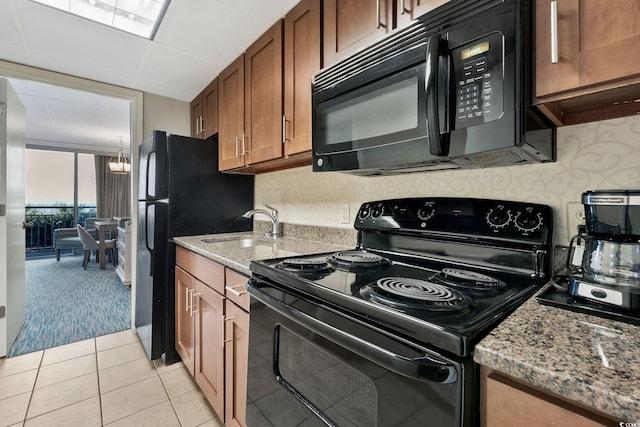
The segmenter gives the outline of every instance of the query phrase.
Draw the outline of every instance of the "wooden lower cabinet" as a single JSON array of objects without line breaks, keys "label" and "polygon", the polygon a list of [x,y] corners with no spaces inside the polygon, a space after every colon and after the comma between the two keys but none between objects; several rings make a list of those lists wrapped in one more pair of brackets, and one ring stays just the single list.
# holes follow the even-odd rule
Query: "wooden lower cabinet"
[{"label": "wooden lower cabinet", "polygon": [[226,400],[225,425],[229,427],[246,426],[246,410],[248,359],[249,314],[227,299],[227,312],[225,322],[225,365],[225,374],[226,378],[225,393]]},{"label": "wooden lower cabinet", "polygon": [[192,312],[190,306],[191,295],[195,290],[195,279],[181,268],[176,266],[175,281],[175,299],[176,303],[175,320],[176,348],[183,361],[184,364],[193,377],[194,373],[195,357],[194,350],[195,352],[195,326]]},{"label": "wooden lower cabinet", "polygon": [[185,365],[216,413],[226,426],[246,426],[246,397],[248,362],[249,314],[248,309],[249,297],[243,285],[248,278],[215,262],[179,246],[176,249],[176,347]]},{"label": "wooden lower cabinet", "polygon": [[225,297],[203,283],[197,282],[194,297],[195,342],[196,342],[194,377],[201,390],[217,414],[223,419],[224,413],[225,386],[224,369],[224,361],[221,355],[221,351],[224,347],[224,319]]},{"label": "wooden lower cabinet", "polygon": [[594,413],[588,409],[581,407],[560,397],[549,394],[482,366],[481,393],[481,427],[500,427],[504,426],[517,427],[576,426],[586,427],[609,426],[618,426],[620,422],[602,415]]}]

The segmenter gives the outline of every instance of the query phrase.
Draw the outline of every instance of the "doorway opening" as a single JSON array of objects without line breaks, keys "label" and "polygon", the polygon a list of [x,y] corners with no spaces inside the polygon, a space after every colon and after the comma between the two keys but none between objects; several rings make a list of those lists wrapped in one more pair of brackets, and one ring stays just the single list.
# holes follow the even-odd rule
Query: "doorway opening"
[{"label": "doorway opening", "polygon": [[[26,146],[33,151],[45,152],[53,142],[53,152],[47,152],[50,158],[60,155],[70,156],[79,167],[79,171],[74,173],[74,167],[71,168],[71,181],[84,181],[82,169],[93,163],[93,154],[112,157],[122,145],[122,136],[126,134],[126,142],[132,141],[131,146],[137,145],[134,141],[142,141],[142,93],[82,79],[0,61],[0,75],[10,78],[50,84],[56,93],[67,89],[84,92],[89,97],[96,94],[110,96],[126,103],[128,108],[125,115],[126,131],[119,131],[113,137],[113,147],[92,143],[94,137],[99,136],[106,130],[102,127],[94,127],[88,133],[82,121],[82,114],[76,116],[66,111],[44,110],[33,109],[29,101],[24,102],[27,119],[27,129]],[[29,134],[29,121],[30,107],[35,116],[46,114],[55,122],[63,122],[70,117],[79,120],[72,126],[78,130],[78,141],[61,140],[57,137],[56,129],[48,129],[46,136]],[[93,306],[92,298],[101,298],[105,296],[94,288],[92,292],[86,293],[84,303],[77,303],[72,308],[63,306],[63,302],[51,304],[53,313],[67,323],[68,329],[61,334],[53,333],[50,328],[45,328],[39,333],[43,335],[61,335],[64,341],[56,342],[52,346],[80,340],[72,337],[74,329],[79,329],[68,322],[68,313],[77,313],[79,308]],[[91,291],[93,287],[86,284],[99,283],[97,275],[111,273],[111,285],[126,289],[126,300],[127,306],[125,323],[119,330],[132,327],[134,321],[131,307],[135,307],[135,291],[122,285],[113,271],[113,266],[102,271],[98,268],[94,269],[94,277],[85,277],[81,279],[75,289],[82,292]],[[84,217],[97,216],[95,198],[87,199],[82,194],[72,187],[77,196],[71,203],[65,202],[63,211],[67,211],[69,217],[73,224],[82,223]],[[62,255],[60,265],[67,259],[74,264],[73,274],[83,274],[75,270],[82,270],[82,255],[70,252]],[[30,277],[39,277],[43,283],[51,284],[50,272]],[[68,173],[68,168],[64,166],[51,173],[56,175]],[[128,197],[132,200],[136,197],[130,184]],[[95,317],[95,306],[88,317]],[[60,206],[54,200],[53,204],[57,210]],[[120,300],[114,305],[122,305],[122,294]],[[85,326],[89,322],[83,321],[77,323]],[[54,256],[46,260],[56,262]],[[25,295],[27,306],[31,300]],[[132,253],[135,249],[135,242],[132,242]],[[129,268],[135,268],[135,259]],[[40,237],[41,241],[46,244],[46,238]],[[62,294],[70,290],[62,290],[57,293]],[[113,298],[104,298],[114,303]],[[103,333],[97,332],[93,336],[101,335]],[[85,113],[90,109],[84,107]],[[13,355],[17,355],[16,351],[12,351]],[[72,184],[77,185],[81,188],[82,184]],[[62,219],[55,222],[68,220]],[[25,216],[29,213],[25,210]],[[34,257],[35,260],[42,257]]]}]

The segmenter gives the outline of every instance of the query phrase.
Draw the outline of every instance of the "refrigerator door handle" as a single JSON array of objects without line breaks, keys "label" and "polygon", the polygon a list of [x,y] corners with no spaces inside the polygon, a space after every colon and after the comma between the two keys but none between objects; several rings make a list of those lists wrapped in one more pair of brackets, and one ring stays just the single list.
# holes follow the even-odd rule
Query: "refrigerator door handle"
[{"label": "refrigerator door handle", "polygon": [[154,258],[153,254],[154,250],[149,244],[149,208],[153,206],[155,209],[155,203],[147,203],[145,207],[145,245],[150,254],[150,275],[153,276],[154,268]]},{"label": "refrigerator door handle", "polygon": [[151,151],[147,156],[146,161],[146,167],[145,171],[146,175],[145,194],[144,198],[147,199],[150,197],[149,192],[149,180],[150,170],[151,154],[155,152]]}]

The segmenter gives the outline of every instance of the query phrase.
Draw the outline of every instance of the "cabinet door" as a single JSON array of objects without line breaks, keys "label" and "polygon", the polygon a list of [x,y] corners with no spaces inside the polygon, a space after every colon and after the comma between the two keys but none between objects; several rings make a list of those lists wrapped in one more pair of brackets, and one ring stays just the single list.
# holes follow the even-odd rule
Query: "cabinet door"
[{"label": "cabinet door", "polygon": [[488,427],[495,426],[527,427],[538,426],[566,426],[599,427],[611,425],[618,425],[618,423],[587,411],[583,409],[510,380],[493,372],[486,378],[486,391],[484,395],[486,400],[480,407],[486,408],[482,417],[481,425]]},{"label": "cabinet door", "polygon": [[[597,0],[559,0],[555,3],[550,0],[536,0],[536,96],[543,97],[574,89],[585,88],[589,91],[588,86],[600,84],[640,75],[640,5],[637,0],[618,0],[611,2],[604,2]],[[557,37],[558,59],[557,63],[553,63],[551,59],[552,34],[551,9],[553,3],[557,4]],[[592,93],[599,88],[591,88]]]},{"label": "cabinet door", "polygon": [[202,138],[206,139],[218,132],[218,81],[216,77],[202,92],[202,114],[203,118],[202,125]]},{"label": "cabinet door", "polygon": [[283,49],[282,40],[282,22],[280,20],[274,25],[245,51],[245,114],[246,164],[251,164],[282,157],[282,89],[283,85],[282,54]]},{"label": "cabinet door", "polygon": [[195,291],[195,282],[194,278],[179,267],[176,266],[175,279],[175,332],[176,336],[175,341],[176,350],[182,359],[184,364],[193,377],[194,373],[195,352],[194,343],[194,323],[191,309],[192,295]]},{"label": "cabinet door", "polygon": [[219,170],[226,170],[236,168],[244,165],[244,108],[244,54],[238,58],[218,76],[219,105],[219,135],[218,139],[219,149]]},{"label": "cabinet door", "polygon": [[226,393],[226,404],[225,423],[226,427],[235,426],[246,426],[246,405],[248,362],[249,315],[249,314],[231,302],[227,300],[227,305],[225,333]]},{"label": "cabinet door", "polygon": [[190,104],[190,114],[191,122],[190,126],[191,132],[191,136],[197,138],[201,138],[202,136],[201,126],[202,120],[203,110],[202,97],[202,93],[192,100]]},{"label": "cabinet door", "polygon": [[324,67],[328,66],[349,55],[361,48],[370,44],[375,40],[392,30],[393,26],[392,17],[392,6],[393,0],[324,0],[324,29],[323,33],[324,43]]},{"label": "cabinet door", "polygon": [[284,20],[285,54],[285,70],[284,85],[285,95],[283,124],[284,128],[283,140],[285,155],[290,155],[310,150],[311,146],[311,78],[320,68],[320,0],[303,0],[286,15]]},{"label": "cabinet door", "polygon": [[196,352],[195,357],[195,379],[201,390],[213,408],[220,418],[224,418],[224,297],[201,282],[196,281],[196,298],[194,303],[195,329]]},{"label": "cabinet door", "polygon": [[449,1],[450,0],[397,0],[398,4],[396,13],[397,17],[397,27],[405,26],[414,19],[424,14]]}]

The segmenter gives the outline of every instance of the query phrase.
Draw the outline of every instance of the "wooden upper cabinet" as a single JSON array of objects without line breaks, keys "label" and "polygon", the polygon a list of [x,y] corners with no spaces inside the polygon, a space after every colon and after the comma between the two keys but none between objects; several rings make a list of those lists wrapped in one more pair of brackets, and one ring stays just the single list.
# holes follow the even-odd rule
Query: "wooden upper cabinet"
[{"label": "wooden upper cabinet", "polygon": [[191,136],[195,138],[202,138],[201,126],[203,111],[202,94],[200,94],[191,101],[190,106],[190,114],[191,122],[190,126],[191,132]]},{"label": "wooden upper cabinet", "polygon": [[402,27],[406,25],[414,19],[446,3],[451,0],[397,0],[397,6],[396,12],[397,22],[397,27]]},{"label": "wooden upper cabinet", "polygon": [[[564,120],[562,108],[592,110],[609,105],[613,108],[623,108],[615,105],[631,101],[638,92],[637,84],[640,80],[640,4],[637,0],[617,0],[613,2],[603,2],[599,0],[536,0],[536,10],[536,81],[535,94],[542,103],[596,94],[590,97],[577,99],[575,103],[562,103],[555,106],[559,121]],[[557,19],[552,19],[552,4],[557,4]],[[557,46],[557,62],[552,60],[552,46]],[[602,93],[612,89],[616,95],[612,97]],[[636,84],[635,90],[629,90],[631,84]],[[557,26],[557,39],[552,33]]]},{"label": "wooden upper cabinet", "polygon": [[190,105],[191,109],[191,136],[204,139],[211,137],[218,132],[218,82],[216,78],[199,94],[192,100]]},{"label": "wooden upper cabinet", "polygon": [[203,119],[201,124],[202,138],[206,139],[209,138],[218,132],[218,81],[216,77],[202,92],[202,115]]},{"label": "wooden upper cabinet", "polygon": [[323,62],[324,66],[328,66],[349,55],[361,48],[368,45],[393,29],[393,0],[324,0],[324,29],[323,34],[324,48],[324,55]]},{"label": "wooden upper cabinet", "polygon": [[303,0],[284,17],[284,38],[285,42],[284,55],[285,59],[284,74],[284,101],[283,136],[284,148],[286,156],[311,150],[311,111],[311,80],[313,76],[321,68],[320,36],[321,32],[320,23],[320,0]]},{"label": "wooden upper cabinet", "polygon": [[282,36],[282,20],[274,25],[245,51],[245,112],[244,117],[245,123],[246,165],[282,157],[282,150],[283,73],[282,62],[283,41]]},{"label": "wooden upper cabinet", "polygon": [[218,143],[219,147],[219,170],[226,170],[236,168],[244,165],[245,142],[243,141],[245,100],[244,93],[244,53],[225,69],[218,77],[219,127]]}]

